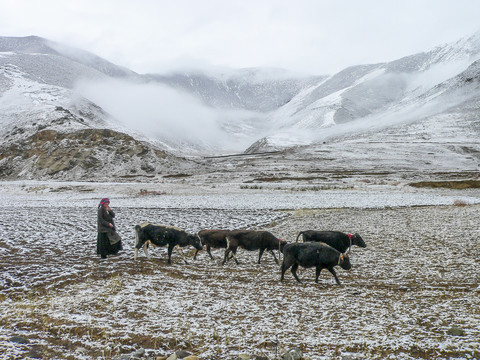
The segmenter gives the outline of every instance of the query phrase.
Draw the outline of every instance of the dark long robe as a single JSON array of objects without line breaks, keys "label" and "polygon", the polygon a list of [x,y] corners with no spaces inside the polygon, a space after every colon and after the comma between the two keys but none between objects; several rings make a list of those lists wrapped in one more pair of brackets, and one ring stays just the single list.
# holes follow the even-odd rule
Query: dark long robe
[{"label": "dark long robe", "polygon": [[[114,255],[123,249],[122,243],[120,237],[116,231],[114,221],[115,214],[112,210],[108,211],[102,206],[98,207],[97,222],[98,229],[97,242],[97,254],[104,258],[108,255]],[[113,226],[113,228],[109,226],[110,222]]]}]

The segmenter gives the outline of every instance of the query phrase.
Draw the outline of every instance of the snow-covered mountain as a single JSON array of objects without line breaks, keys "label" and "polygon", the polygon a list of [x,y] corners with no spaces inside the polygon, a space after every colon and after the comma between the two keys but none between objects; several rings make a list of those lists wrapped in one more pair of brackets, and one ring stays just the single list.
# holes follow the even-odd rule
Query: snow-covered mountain
[{"label": "snow-covered mountain", "polygon": [[[282,71],[244,70],[216,77],[199,74],[185,75],[173,74],[169,76],[141,75],[111,63],[93,54],[34,36],[20,38],[0,36],[0,138],[0,172],[2,177],[15,177],[40,178],[44,177],[107,178],[109,173],[125,177],[134,175],[150,177],[169,171],[194,165],[178,155],[220,150],[218,141],[213,145],[201,135],[213,128],[212,137],[217,137],[230,144],[239,139],[247,143],[264,125],[259,123],[265,111],[276,108],[291,98],[308,79],[303,77],[294,78]],[[194,108],[182,119],[168,113],[146,128],[139,125],[152,114],[158,117],[155,108],[149,108],[148,101],[169,101],[171,92],[179,92],[177,98],[190,99],[173,110],[177,114],[183,108]],[[152,85],[164,89],[153,93],[151,99],[138,99],[142,93],[136,92],[123,103],[130,111],[133,122],[122,121],[123,109],[117,112],[108,103],[105,94],[109,94],[109,100],[117,96],[117,90],[132,87],[147,88]],[[78,89],[87,84],[102,92],[99,99]],[[191,129],[200,113],[204,122],[196,126],[198,135]],[[104,92],[102,86],[113,82],[114,92],[111,86]],[[183,126],[193,134],[181,128],[177,131],[179,121],[184,121]],[[217,94],[214,90],[215,86],[221,88]],[[215,84],[210,87],[197,84]],[[224,108],[231,103],[230,110]],[[249,74],[248,81],[243,75]],[[40,155],[39,148],[45,149]],[[125,150],[130,147],[138,150]]]},{"label": "snow-covered mountain", "polygon": [[147,75],[148,78],[191,93],[198,97],[206,104],[213,107],[232,110],[241,109],[260,112],[264,113],[275,110],[287,103],[303,88],[313,85],[326,78],[326,76],[308,76],[297,74],[281,69],[271,69],[249,68],[234,71],[218,73],[208,73],[197,71],[186,73],[175,73],[167,75]]},{"label": "snow-covered mountain", "polygon": [[[470,72],[471,80],[478,78],[475,67],[469,68],[480,56],[480,32],[454,43],[438,47],[428,52],[416,54],[388,63],[352,66],[299,93],[287,104],[270,114],[269,122],[273,125],[272,134],[260,142],[272,146],[282,146],[281,142],[275,144],[275,138],[284,139],[286,134],[290,134],[290,142],[301,144],[322,140],[334,133],[342,132],[347,128],[359,131],[361,127],[354,123],[364,123],[369,119],[380,127],[419,119],[423,116],[433,115],[439,111],[433,92],[445,92],[453,78],[465,71]],[[439,108],[444,110],[448,107],[463,102],[468,97],[476,95],[465,90],[463,98],[456,90],[456,96],[445,100]],[[456,88],[471,87],[468,83],[456,83]],[[398,115],[396,119],[391,118],[395,111]],[[423,114],[419,114],[419,108],[423,108]],[[347,123],[351,125],[347,127],[341,125]],[[412,108],[416,102],[418,108]],[[298,134],[296,141],[294,134]],[[391,122],[385,121],[387,117]]]},{"label": "snow-covered mountain", "polygon": [[250,153],[297,147],[299,155],[330,143],[337,150],[337,144],[352,145],[367,152],[373,149],[365,144],[385,144],[385,150],[392,144],[404,143],[406,156],[422,141],[433,139],[434,146],[429,150],[442,152],[447,145],[460,157],[468,157],[468,169],[474,169],[480,161],[479,127],[480,111],[480,32],[455,43],[386,63],[358,65],[350,67],[330,76],[304,76],[276,69],[246,69],[217,72],[181,72],[165,75],[139,74],[111,63],[93,54],[33,36],[24,38],[0,37],[0,177],[37,177],[98,178],[107,171],[118,177],[140,176],[151,177],[166,171],[195,165],[177,155],[214,154],[235,150]]},{"label": "snow-covered mountain", "polygon": [[120,124],[100,107],[89,100],[78,95],[72,88],[79,78],[104,79],[114,76],[122,78],[139,78],[135,73],[112,64],[92,54],[62,46],[37,37],[21,38],[0,38],[0,156],[0,177],[36,179],[48,178],[69,179],[94,179],[101,180],[134,176],[152,177],[175,166],[181,166],[185,161],[165,151],[163,147],[141,134],[136,134]]},{"label": "snow-covered mountain", "polygon": [[54,42],[48,40],[37,36],[29,36],[27,37],[0,37],[0,66],[4,66],[8,64],[17,66],[20,69],[32,80],[39,82],[68,88],[72,88],[79,78],[96,79],[103,79],[107,77],[132,78],[137,78],[139,74],[111,63],[91,53]]}]

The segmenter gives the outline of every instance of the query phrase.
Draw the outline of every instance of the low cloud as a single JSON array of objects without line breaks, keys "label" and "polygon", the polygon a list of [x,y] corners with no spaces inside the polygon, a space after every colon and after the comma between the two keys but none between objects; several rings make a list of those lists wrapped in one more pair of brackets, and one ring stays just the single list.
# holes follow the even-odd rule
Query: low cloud
[{"label": "low cloud", "polygon": [[[246,111],[229,111],[212,108],[205,105],[196,98],[188,94],[161,84],[149,83],[135,83],[122,80],[109,79],[100,81],[82,81],[77,84],[76,90],[79,94],[101,107],[115,118],[120,121],[122,125],[153,139],[169,140],[201,144],[205,146],[233,151],[240,151],[258,138],[258,133],[241,125],[244,121],[253,123],[259,114]],[[234,130],[233,134],[229,131],[225,131],[226,127]]]}]

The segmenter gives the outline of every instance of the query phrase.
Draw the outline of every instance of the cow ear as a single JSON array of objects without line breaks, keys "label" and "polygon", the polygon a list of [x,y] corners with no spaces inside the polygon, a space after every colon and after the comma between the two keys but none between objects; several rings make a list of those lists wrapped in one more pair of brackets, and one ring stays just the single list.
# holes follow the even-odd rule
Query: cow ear
[{"label": "cow ear", "polygon": [[342,254],[344,253],[340,254],[340,261],[344,261],[344,254]]}]

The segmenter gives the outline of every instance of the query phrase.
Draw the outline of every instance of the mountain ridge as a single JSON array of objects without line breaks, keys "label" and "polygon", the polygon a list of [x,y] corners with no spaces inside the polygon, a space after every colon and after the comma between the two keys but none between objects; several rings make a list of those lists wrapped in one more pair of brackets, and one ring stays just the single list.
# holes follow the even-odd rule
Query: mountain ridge
[{"label": "mountain ridge", "polygon": [[[1,138],[0,177],[90,178],[105,168],[117,177],[158,177],[163,172],[198,167],[183,155],[222,154],[221,144],[197,143],[196,137],[176,137],[160,128],[154,136],[121,122],[104,109],[106,104],[78,92],[77,86],[79,79],[101,83],[112,79],[137,86],[161,86],[199,100],[197,108],[213,119],[207,121],[215,125],[217,134],[224,144],[252,140],[245,153],[263,152],[319,146],[354,137],[388,142],[393,138],[390,129],[397,129],[415,143],[415,138],[427,135],[404,130],[415,124],[431,123],[431,116],[451,123],[434,121],[436,127],[429,130],[439,132],[438,138],[444,138],[456,127],[471,130],[471,137],[480,135],[478,124],[480,69],[480,32],[456,42],[389,62],[351,66],[331,76],[305,76],[278,69],[242,69],[219,73],[195,71],[189,73],[153,74],[139,74],[116,65],[93,54],[34,36],[23,38],[0,37],[0,108]],[[22,157],[21,150],[37,144],[36,135],[51,130],[61,141],[70,143],[80,155],[82,148],[93,150],[86,155],[65,158],[62,164],[38,160],[46,156],[57,157],[65,149],[50,138],[42,138],[49,144],[42,155],[34,154],[29,158]],[[91,136],[87,142],[73,142],[72,135],[84,136],[89,130],[104,138],[106,143],[114,142],[118,148],[125,149],[130,146],[144,149],[138,152],[116,151]],[[467,168],[474,169],[480,150],[474,140],[469,142],[469,134],[463,130],[457,140],[468,142],[470,162]],[[34,168],[42,162],[60,170],[55,171]],[[112,157],[106,154],[116,153],[118,166],[111,167]],[[458,145],[457,156],[462,156],[462,151]],[[445,150],[436,144],[438,151]]]}]

